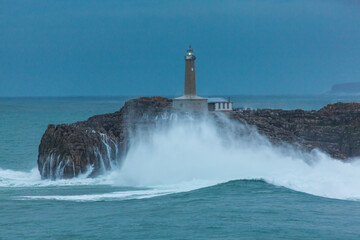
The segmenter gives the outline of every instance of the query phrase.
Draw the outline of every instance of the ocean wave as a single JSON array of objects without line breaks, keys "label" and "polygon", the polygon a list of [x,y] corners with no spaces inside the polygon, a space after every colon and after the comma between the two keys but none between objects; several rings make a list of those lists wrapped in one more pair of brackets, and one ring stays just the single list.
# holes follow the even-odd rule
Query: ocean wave
[{"label": "ocean wave", "polygon": [[17,198],[17,200],[48,200],[71,201],[79,202],[100,201],[119,201],[137,199],[143,199],[157,197],[177,193],[186,192],[214,185],[214,182],[196,181],[192,181],[190,182],[182,183],[174,185],[170,185],[154,186],[150,188],[146,189],[137,189],[133,188],[130,190],[117,191],[108,193],[87,194],[75,195],[42,195],[22,196]]},{"label": "ocean wave", "polygon": [[188,182],[195,179],[220,183],[243,179],[262,179],[271,184],[314,195],[331,198],[344,199],[360,199],[360,161],[354,159],[348,162],[332,159],[329,155],[318,150],[307,152],[289,145],[276,146],[270,143],[268,139],[260,135],[255,129],[234,122],[224,117],[223,122],[224,128],[218,129],[213,122],[206,120],[198,121],[176,122],[169,128],[158,127],[149,133],[139,133],[133,139],[133,143],[120,171],[115,171],[111,174],[114,182],[122,185],[139,186],[149,186],[174,184],[182,182]]},{"label": "ocean wave", "polygon": [[72,195],[59,195],[37,196],[24,196],[17,199],[22,200],[50,200],[71,201],[81,202],[94,201],[109,201],[120,200],[139,199],[150,198],[163,195],[175,193],[171,191],[163,191],[151,189],[151,190],[124,191],[108,193],[98,194],[94,194]]},{"label": "ocean wave", "polygon": [[89,200],[139,198],[151,197],[184,191],[188,191],[234,180],[243,180],[262,179],[268,183],[306,193],[324,197],[342,199],[360,199],[360,161],[355,160],[344,162],[333,159],[328,155],[318,150],[306,152],[289,145],[275,146],[253,129],[225,119],[223,129],[217,129],[214,123],[205,120],[199,121],[176,122],[170,127],[158,127],[148,132],[138,132],[132,139],[131,147],[125,160],[120,168],[116,168],[97,178],[88,178],[84,175],[69,180],[41,180],[37,168],[27,172],[0,169],[0,187],[34,187],[57,186],[92,185],[101,185],[143,187],[151,189],[141,192],[116,192],[104,194],[95,194],[64,196],[55,195],[51,196],[27,196],[23,199],[49,199],[81,201]]},{"label": "ocean wave", "polygon": [[8,169],[4,169],[0,168],[0,188],[25,188],[38,187],[61,186],[94,185],[110,185],[113,183],[105,176],[101,176],[97,178],[88,178],[86,173],[76,178],[70,179],[63,179],[54,181],[52,180],[42,180],[39,172],[37,168],[34,168],[29,171],[19,171]]}]

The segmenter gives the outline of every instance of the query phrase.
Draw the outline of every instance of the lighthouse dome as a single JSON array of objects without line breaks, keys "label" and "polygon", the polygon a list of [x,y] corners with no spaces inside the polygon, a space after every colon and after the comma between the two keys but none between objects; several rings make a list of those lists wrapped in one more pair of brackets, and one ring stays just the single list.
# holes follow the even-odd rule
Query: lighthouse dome
[{"label": "lighthouse dome", "polygon": [[196,58],[193,52],[193,50],[191,46],[190,44],[186,52],[185,59],[186,60],[195,60]]}]

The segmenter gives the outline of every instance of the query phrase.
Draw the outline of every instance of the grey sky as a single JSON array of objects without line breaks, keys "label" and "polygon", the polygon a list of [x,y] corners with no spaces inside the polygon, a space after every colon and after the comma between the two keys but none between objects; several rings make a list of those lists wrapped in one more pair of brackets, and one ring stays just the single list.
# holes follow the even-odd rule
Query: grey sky
[{"label": "grey sky", "polygon": [[184,55],[189,42],[193,46],[196,56],[197,91],[199,95],[245,94],[314,94],[324,92],[337,83],[360,81],[360,5],[358,1],[316,0],[301,1],[294,0],[190,1],[185,0],[177,1],[64,1],[0,1],[0,96],[36,96],[177,95],[183,95]]}]

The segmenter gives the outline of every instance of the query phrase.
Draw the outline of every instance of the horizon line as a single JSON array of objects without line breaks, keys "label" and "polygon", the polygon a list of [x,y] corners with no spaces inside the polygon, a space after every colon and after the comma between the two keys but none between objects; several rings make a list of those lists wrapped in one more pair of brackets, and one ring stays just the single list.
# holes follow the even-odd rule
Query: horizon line
[{"label": "horizon line", "polygon": [[[125,98],[152,97],[159,96],[161,97],[174,98],[178,95],[155,95],[151,94],[149,95],[138,94],[134,95],[58,95],[54,96],[48,95],[42,95],[38,96],[34,95],[26,96],[0,96],[0,98],[92,98],[102,98],[121,97]],[[352,94],[339,95],[322,93],[315,94],[307,93],[305,94],[201,94],[201,96],[208,97],[222,97],[226,96],[230,97],[235,96],[262,97],[273,96],[277,97],[284,96],[282,97],[290,96],[288,97],[305,96],[336,96],[340,97],[349,96],[349,97],[360,96],[356,94],[352,95]]]}]

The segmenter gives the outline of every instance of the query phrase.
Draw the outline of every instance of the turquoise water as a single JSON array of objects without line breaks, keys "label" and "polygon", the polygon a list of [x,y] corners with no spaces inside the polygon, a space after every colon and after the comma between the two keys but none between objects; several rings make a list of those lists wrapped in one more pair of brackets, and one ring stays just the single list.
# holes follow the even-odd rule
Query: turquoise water
[{"label": "turquoise water", "polygon": [[[189,126],[178,126],[168,132],[156,132],[150,142],[141,142],[131,150],[123,166],[95,179],[78,178],[73,180],[41,181],[36,167],[37,149],[42,135],[49,123],[68,123],[85,120],[91,115],[118,111],[128,98],[110,97],[106,98],[0,98],[0,239],[360,239],[360,226],[360,165],[355,161],[350,164],[341,163],[320,152],[316,152],[309,155],[290,149],[279,149],[270,145],[261,137],[256,137],[254,144],[239,140],[231,140],[233,147],[222,146],[221,138],[211,131],[211,125],[196,126],[193,134],[184,134]],[[357,100],[353,97],[331,97],[299,96],[295,97],[277,96],[254,97],[244,96],[232,96],[236,107],[302,109],[318,109],[331,102]]]}]

